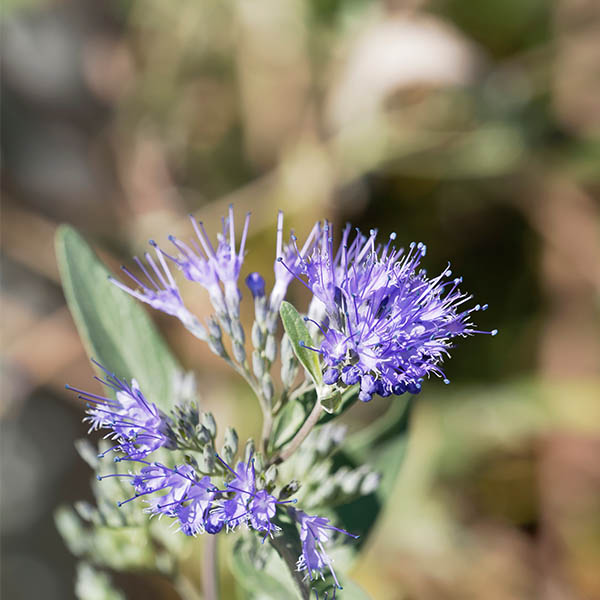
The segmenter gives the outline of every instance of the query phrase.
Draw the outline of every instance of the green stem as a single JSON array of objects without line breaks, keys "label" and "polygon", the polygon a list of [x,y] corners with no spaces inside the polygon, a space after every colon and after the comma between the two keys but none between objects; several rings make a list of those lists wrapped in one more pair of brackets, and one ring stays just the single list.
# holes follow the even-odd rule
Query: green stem
[{"label": "green stem", "polygon": [[273,457],[270,462],[272,464],[278,464],[283,462],[289,458],[300,446],[312,430],[318,421],[322,411],[322,407],[318,397],[313,408],[307,419],[287,446],[278,454]]}]

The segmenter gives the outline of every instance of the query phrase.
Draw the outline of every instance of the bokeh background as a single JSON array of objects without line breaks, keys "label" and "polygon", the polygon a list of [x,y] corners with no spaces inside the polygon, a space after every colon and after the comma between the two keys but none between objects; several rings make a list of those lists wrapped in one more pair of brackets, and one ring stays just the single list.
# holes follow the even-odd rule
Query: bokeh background
[{"label": "bokeh background", "polygon": [[[373,598],[387,600],[589,600],[600,599],[600,4],[595,0],[195,0],[93,1],[5,0],[1,24],[2,72],[2,521],[2,598],[71,599],[75,565],[54,527],[53,513],[58,505],[90,497],[90,471],[74,450],[73,441],[84,434],[81,405],[64,391],[65,381],[89,389],[92,371],[64,302],[53,250],[53,234],[61,221],[76,225],[113,269],[144,247],[148,239],[190,234],[187,212],[215,225],[231,201],[239,214],[253,211],[248,268],[271,272],[278,207],[301,237],[318,217],[396,233],[404,244],[416,239],[428,243],[427,267],[434,273],[450,261],[479,301],[491,306],[480,318],[482,329],[500,329],[498,337],[479,336],[461,344],[447,368],[452,386],[428,383],[418,402],[406,461],[392,500],[353,575]],[[185,366],[196,371],[203,403],[248,436],[259,426],[256,408],[217,359],[172,320],[152,314]],[[168,583],[148,574],[116,578],[131,598],[176,598]],[[347,420],[354,429],[385,409],[382,399],[352,410]],[[203,293],[187,287],[187,298],[201,315],[209,311]]]}]

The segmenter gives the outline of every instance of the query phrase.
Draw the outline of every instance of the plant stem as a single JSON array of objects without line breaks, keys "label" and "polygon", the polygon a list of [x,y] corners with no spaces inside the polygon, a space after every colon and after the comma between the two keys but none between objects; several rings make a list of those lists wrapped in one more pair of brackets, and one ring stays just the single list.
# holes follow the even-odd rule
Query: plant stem
[{"label": "plant stem", "polygon": [[202,561],[202,580],[203,596],[204,600],[218,600],[219,596],[217,554],[217,535],[207,535],[205,538]]},{"label": "plant stem", "polygon": [[298,448],[307,437],[318,421],[322,411],[322,406],[318,397],[313,408],[307,419],[287,446],[277,455],[275,455],[271,461],[271,464],[278,464],[288,459]]}]

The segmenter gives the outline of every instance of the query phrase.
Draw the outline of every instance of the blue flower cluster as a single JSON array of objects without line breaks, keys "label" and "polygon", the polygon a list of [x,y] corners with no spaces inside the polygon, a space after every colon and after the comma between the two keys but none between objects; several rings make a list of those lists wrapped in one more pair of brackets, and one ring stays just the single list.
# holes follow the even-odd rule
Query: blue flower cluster
[{"label": "blue flower cluster", "polygon": [[[105,372],[105,379],[95,378],[115,392],[115,400],[68,386],[88,403],[86,420],[91,423],[90,431],[101,428],[109,429],[107,436],[119,442],[109,450],[122,452],[125,456],[117,456],[113,461],[144,465],[138,472],[97,475],[98,480],[113,477],[130,479],[135,495],[119,503],[119,506],[148,495],[146,511],[153,515],[166,516],[177,520],[180,531],[189,536],[206,533],[216,534],[223,530],[232,531],[242,526],[264,534],[263,541],[281,529],[273,522],[278,506],[292,504],[297,500],[280,500],[265,489],[258,489],[254,461],[251,456],[246,462],[240,460],[234,469],[217,454],[217,458],[224,469],[224,488],[220,490],[209,476],[199,476],[191,465],[187,464],[171,467],[155,461],[144,460],[148,455],[161,447],[170,447],[170,441],[165,432],[170,420],[145,398],[134,379],[130,385],[94,361]],[[316,575],[322,575],[325,568],[330,570],[337,585],[337,579],[323,545],[334,531],[353,537],[350,533],[329,525],[328,519],[307,514],[290,508],[288,513],[299,523],[302,552],[297,564],[299,570],[306,572],[311,579]]]},{"label": "blue flower cluster", "polygon": [[342,589],[332,567],[332,560],[328,555],[323,545],[328,542],[333,532],[338,532],[356,539],[360,537],[344,530],[332,526],[326,517],[311,516],[299,510],[289,509],[300,526],[300,537],[302,545],[302,553],[298,560],[297,566],[298,570],[306,572],[306,577],[312,579],[317,576],[321,576],[327,567],[331,573],[337,587]]},{"label": "blue flower cluster", "polygon": [[[478,333],[496,335],[497,331],[478,331],[470,319],[472,313],[485,310],[487,306],[478,304],[466,310],[461,307],[473,298],[459,289],[463,278],[452,278],[449,266],[437,277],[429,278],[420,263],[427,250],[423,243],[411,243],[407,252],[392,245],[397,235],[392,234],[384,245],[376,242],[377,230],[372,230],[367,237],[357,229],[353,239],[351,225],[345,227],[338,250],[334,250],[332,230],[330,223],[316,223],[300,249],[293,233],[288,244],[283,243],[283,213],[278,214],[274,287],[265,306],[267,328],[272,333],[276,323],[277,312],[292,280],[297,277],[313,294],[309,315],[323,335],[317,348],[312,348],[322,356],[325,383],[344,387],[359,384],[361,401],[370,401],[375,393],[384,396],[419,392],[424,379],[433,374],[450,383],[441,367],[456,339]],[[187,279],[200,283],[207,291],[222,325],[238,319],[241,294],[238,285],[249,224],[249,214],[245,219],[240,245],[236,247],[233,210],[231,206],[216,247],[212,245],[202,223],[192,220],[197,239],[189,245],[172,236],[169,238],[179,253],[172,255],[159,249],[153,241],[160,267],[147,252],[148,268],[139,259],[135,259],[148,282],[144,282],[123,266],[124,271],[139,286],[135,289],[113,280],[120,288],[157,309],[178,317],[198,338],[207,339],[206,329],[185,307],[164,257],[176,265]],[[265,280],[259,273],[251,273],[245,280],[255,300],[265,298]],[[243,344],[243,334],[237,337]]]},{"label": "blue flower cluster", "polygon": [[142,393],[136,380],[132,380],[131,385],[107,370],[97,362],[93,361],[105,374],[105,379],[95,378],[115,393],[114,400],[75,388],[67,384],[66,388],[79,394],[79,397],[87,402],[86,416],[84,420],[90,423],[90,431],[100,429],[109,429],[107,436],[118,443],[108,451],[117,450],[134,459],[141,459],[169,442],[166,432],[167,419],[153,403],[148,401]]},{"label": "blue flower cluster", "polygon": [[[258,272],[247,275],[245,282],[253,297],[256,318],[251,330],[252,360],[247,360],[246,337],[240,315],[241,292],[239,285],[251,215],[246,215],[238,244],[232,206],[213,245],[202,223],[191,217],[195,238],[188,243],[169,235],[173,250],[168,253],[151,240],[154,253],[145,252],[145,261],[135,258],[140,274],[123,267],[132,287],[112,278],[113,284],[139,300],[180,320],[195,336],[203,340],[250,384],[263,410],[262,450],[273,466],[288,459],[317,421],[306,420],[289,445],[272,452],[273,416],[298,390],[306,392],[306,380],[294,389],[298,364],[294,364],[291,335],[280,343],[275,339],[281,306],[291,282],[298,278],[312,294],[307,317],[318,336],[316,342],[299,342],[319,354],[324,383],[339,390],[356,384],[360,401],[369,402],[375,394],[386,396],[420,392],[424,379],[434,374],[449,383],[442,365],[457,339],[479,333],[497,334],[478,330],[471,320],[471,314],[485,310],[488,305],[465,307],[473,298],[461,290],[462,278],[453,278],[449,266],[436,277],[429,277],[420,264],[427,251],[424,244],[411,243],[407,251],[394,247],[395,233],[384,243],[378,243],[375,229],[364,235],[357,229],[354,235],[349,225],[343,230],[339,246],[334,250],[332,227],[328,222],[317,222],[300,248],[294,234],[284,244],[283,213],[278,213],[274,286],[267,296],[265,280]],[[220,456],[214,453],[215,423],[186,417],[186,412],[176,408],[167,416],[143,395],[135,379],[129,384],[98,365],[105,373],[99,380],[112,391],[111,398],[69,387],[88,403],[86,420],[90,422],[90,430],[107,429],[107,436],[117,443],[110,450],[123,453],[114,460],[139,465],[138,471],[97,476],[129,478],[135,494],[120,504],[144,497],[148,513],[173,519],[185,535],[215,534],[244,527],[260,533],[264,540],[278,533],[277,510],[285,510],[297,525],[302,549],[296,567],[312,580],[329,570],[338,588],[339,584],[325,547],[337,535],[357,537],[332,525],[326,517],[312,516],[292,507],[285,488],[279,498],[272,494],[275,483],[260,471],[257,478],[251,452],[232,468],[238,442],[235,432]],[[204,324],[186,308],[171,270],[172,265],[207,291],[215,313]],[[200,468],[190,456],[188,463],[172,467],[147,457],[160,448],[199,452],[205,461]],[[281,346],[281,400],[275,402],[275,383],[270,371]],[[222,339],[223,330],[230,338],[231,350],[226,349]]]},{"label": "blue flower cluster", "polygon": [[[424,378],[434,373],[449,383],[441,367],[444,357],[448,355],[454,339],[478,333],[497,334],[496,330],[489,332],[479,332],[470,321],[470,314],[488,308],[479,304],[465,311],[460,308],[473,297],[460,291],[461,278],[452,279],[449,267],[432,280],[419,265],[427,250],[424,244],[411,243],[408,253],[393,246],[394,233],[384,245],[376,243],[377,232],[373,229],[367,237],[358,230],[350,241],[351,226],[344,229],[338,250],[334,251],[331,227],[326,223],[321,229],[319,242],[308,256],[298,255],[302,277],[298,277],[310,290],[314,296],[312,321],[319,327],[323,337],[319,347],[313,349],[320,353],[325,364],[324,382],[346,386],[360,384],[359,398],[365,402],[371,400],[374,394],[385,396],[419,392]],[[290,272],[294,273],[299,269],[296,265]]]},{"label": "blue flower cluster", "polygon": [[180,531],[190,536],[204,533],[217,534],[224,528],[229,532],[241,526],[246,526],[263,533],[265,537],[271,535],[279,529],[272,521],[275,516],[277,506],[294,502],[293,500],[280,501],[265,490],[257,490],[254,462],[251,458],[247,463],[240,461],[234,470],[218,456],[218,458],[229,473],[229,478],[224,489],[218,489],[209,476],[198,477],[193,467],[189,465],[176,466],[172,468],[157,462],[130,459],[125,457],[114,459],[118,462],[127,461],[144,464],[139,473],[98,476],[100,480],[106,477],[123,477],[130,478],[135,491],[135,495],[119,504],[123,504],[138,498],[161,491],[166,493],[153,496],[147,500],[147,512],[153,515],[162,515],[177,519]]}]

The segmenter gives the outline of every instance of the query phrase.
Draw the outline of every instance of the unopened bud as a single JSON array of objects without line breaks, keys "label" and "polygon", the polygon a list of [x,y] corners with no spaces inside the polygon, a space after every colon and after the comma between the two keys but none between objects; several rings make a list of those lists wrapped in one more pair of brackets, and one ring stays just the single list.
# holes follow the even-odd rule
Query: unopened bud
[{"label": "unopened bud", "polygon": [[255,451],[255,447],[253,439],[249,439],[246,443],[244,449],[244,462],[247,463],[249,462]]},{"label": "unopened bud", "polygon": [[206,427],[202,425],[198,425],[196,428],[196,432],[195,436],[197,441],[199,445],[204,445],[208,444],[212,441],[213,437],[210,432]]},{"label": "unopened bud", "polygon": [[244,346],[236,341],[234,341],[232,345],[233,351],[233,355],[236,361],[240,364],[244,362],[246,358],[246,354]]},{"label": "unopened bud", "polygon": [[265,342],[265,336],[262,328],[258,321],[254,321],[252,328],[251,335],[252,343],[254,347],[258,349],[262,349]]},{"label": "unopened bud", "polygon": [[348,495],[354,495],[359,491],[362,475],[359,470],[354,470],[349,473],[340,481],[340,485],[343,492]]},{"label": "unopened bud", "polygon": [[238,447],[238,435],[236,431],[233,427],[227,427],[224,436],[224,446],[228,446],[232,449],[234,454],[237,453]]},{"label": "unopened bud", "polygon": [[199,471],[203,473],[208,474],[213,473],[215,468],[215,455],[214,448],[210,445],[206,445],[202,450],[199,456],[198,465]]},{"label": "unopened bud", "polygon": [[247,276],[245,281],[247,286],[250,290],[254,299],[264,297],[265,293],[265,281],[263,277],[257,272],[253,272]]},{"label": "unopened bud", "polygon": [[212,315],[207,321],[208,331],[210,336],[216,339],[221,339],[222,335],[221,328]]},{"label": "unopened bud", "polygon": [[278,470],[276,465],[271,465],[267,470],[264,475],[265,479],[265,483],[267,487],[274,485],[278,475]]},{"label": "unopened bud", "polygon": [[274,394],[274,388],[272,378],[267,372],[262,378],[261,387],[264,398],[270,405],[272,401]]},{"label": "unopened bud", "polygon": [[212,439],[216,436],[217,427],[216,422],[212,413],[208,412],[203,412],[200,417],[200,422],[209,432]]},{"label": "unopened bud", "polygon": [[298,480],[292,480],[281,489],[279,496],[279,500],[284,500],[297,493],[301,486]]},{"label": "unopened bud", "polygon": [[266,321],[268,310],[268,302],[265,296],[259,298],[255,298],[255,315],[256,319],[261,325],[264,328]]},{"label": "unopened bud", "polygon": [[255,350],[252,354],[252,359],[253,369],[255,376],[259,379],[261,379],[265,373],[266,369],[265,361],[262,355],[259,351]]},{"label": "unopened bud", "polygon": [[235,341],[242,345],[245,343],[245,335],[243,327],[241,323],[238,319],[234,319],[236,320],[232,320],[232,336]]},{"label": "unopened bud", "polygon": [[209,347],[212,352],[218,356],[222,357],[226,357],[226,352],[221,339],[209,338],[208,343],[207,341]]},{"label": "unopened bud", "polygon": [[224,445],[221,450],[220,454],[222,459],[225,463],[230,464],[232,463],[235,455],[234,451],[230,446]]},{"label": "unopened bud", "polygon": [[258,474],[264,470],[264,459],[261,453],[260,452],[256,452],[254,456],[255,464],[255,469]]},{"label": "unopened bud", "polygon": [[277,355],[277,343],[274,335],[269,334],[266,340],[265,351],[265,355],[268,361],[272,364],[275,360]]},{"label": "unopened bud", "polygon": [[278,312],[268,312],[266,320],[266,328],[269,333],[273,335],[276,333],[279,319],[279,315]]},{"label": "unopened bud", "polygon": [[381,475],[376,472],[369,472],[363,479],[360,486],[360,493],[363,495],[367,495],[373,493],[378,487],[381,479]]}]

